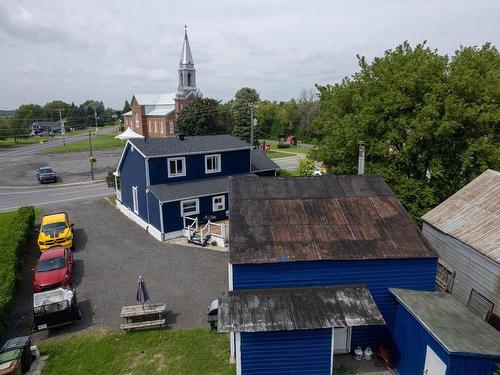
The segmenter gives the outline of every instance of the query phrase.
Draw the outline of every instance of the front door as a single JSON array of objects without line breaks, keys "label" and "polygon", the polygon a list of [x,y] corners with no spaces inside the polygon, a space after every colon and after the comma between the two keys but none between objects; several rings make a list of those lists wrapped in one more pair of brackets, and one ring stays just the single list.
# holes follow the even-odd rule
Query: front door
[{"label": "front door", "polygon": [[446,375],[446,365],[432,350],[429,346],[427,346],[425,363],[423,375]]},{"label": "front door", "polygon": [[342,328],[334,328],[334,353],[348,353],[350,350],[350,328],[346,327]]}]

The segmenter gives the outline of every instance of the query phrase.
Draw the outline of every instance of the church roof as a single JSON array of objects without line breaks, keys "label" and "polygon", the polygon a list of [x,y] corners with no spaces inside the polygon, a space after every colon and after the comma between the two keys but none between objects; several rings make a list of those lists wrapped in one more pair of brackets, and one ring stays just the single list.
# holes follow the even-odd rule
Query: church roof
[{"label": "church roof", "polygon": [[175,105],[175,93],[166,93],[162,94],[133,94],[136,100],[139,105]]},{"label": "church roof", "polygon": [[186,28],[183,44],[180,61],[180,64],[187,65],[193,65],[194,63],[191,52],[188,38],[187,34],[187,30]]}]

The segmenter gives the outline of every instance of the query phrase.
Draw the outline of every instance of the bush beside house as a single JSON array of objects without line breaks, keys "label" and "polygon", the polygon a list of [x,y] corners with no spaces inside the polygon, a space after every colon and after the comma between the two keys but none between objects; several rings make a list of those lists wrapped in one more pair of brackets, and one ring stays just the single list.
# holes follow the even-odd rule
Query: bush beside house
[{"label": "bush beside house", "polygon": [[16,282],[26,249],[33,236],[35,213],[34,208],[30,206],[21,208],[17,211],[13,212],[0,213],[0,281],[0,338],[6,326],[9,310],[13,302],[15,295]]}]

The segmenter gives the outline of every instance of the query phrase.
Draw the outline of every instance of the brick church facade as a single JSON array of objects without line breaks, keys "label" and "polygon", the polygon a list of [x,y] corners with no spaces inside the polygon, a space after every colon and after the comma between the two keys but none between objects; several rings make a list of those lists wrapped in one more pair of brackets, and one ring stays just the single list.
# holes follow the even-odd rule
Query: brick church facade
[{"label": "brick church facade", "polygon": [[176,93],[166,93],[157,95],[153,94],[134,94],[130,103],[131,111],[123,114],[124,125],[125,129],[130,129],[134,132],[145,137],[154,138],[172,136],[176,134],[175,123],[184,105],[195,98],[202,95],[196,86],[196,73],[186,30],[185,31],[178,73],[179,84]]}]

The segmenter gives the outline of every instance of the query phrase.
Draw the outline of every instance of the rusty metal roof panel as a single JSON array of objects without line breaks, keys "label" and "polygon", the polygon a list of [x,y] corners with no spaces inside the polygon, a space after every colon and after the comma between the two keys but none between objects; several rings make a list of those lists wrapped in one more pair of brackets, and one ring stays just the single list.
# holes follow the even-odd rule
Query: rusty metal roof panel
[{"label": "rusty metal roof panel", "polygon": [[230,215],[231,227],[229,243],[230,247],[230,262],[234,264],[339,259],[337,260],[360,259],[406,258],[438,257],[436,253],[426,242],[417,227],[380,176],[329,176],[324,177],[277,178],[273,177],[247,178],[232,178],[230,184]]},{"label": "rusty metal roof panel", "polygon": [[435,208],[423,216],[423,220],[445,233],[472,247],[482,254],[500,264],[500,172],[492,170],[487,170]]},{"label": "rusty metal roof panel", "polygon": [[291,330],[376,325],[384,325],[385,322],[372,297],[366,286],[362,285],[346,285],[344,286],[335,286],[292,288],[257,289],[222,292],[220,296],[218,320],[218,331],[223,332],[253,332]]}]

